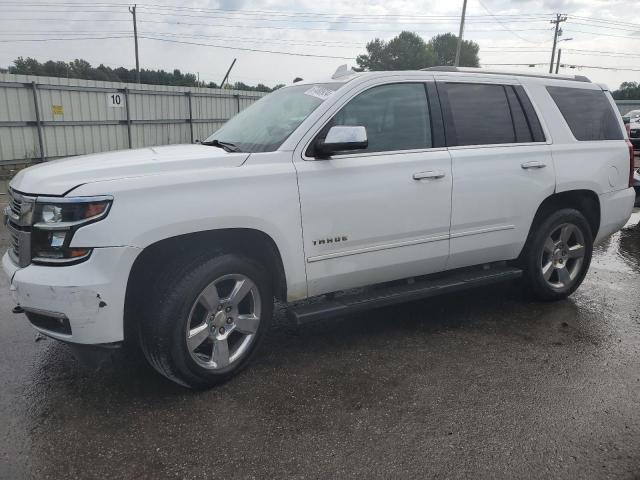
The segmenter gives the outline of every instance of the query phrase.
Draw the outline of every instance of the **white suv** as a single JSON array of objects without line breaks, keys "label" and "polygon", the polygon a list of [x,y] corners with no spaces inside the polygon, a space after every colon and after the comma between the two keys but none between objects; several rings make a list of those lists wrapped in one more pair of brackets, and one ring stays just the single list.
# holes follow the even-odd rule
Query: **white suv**
[{"label": "white suv", "polygon": [[[629,186],[634,158],[623,124],[607,89],[582,77],[540,76],[445,68],[422,71],[347,73],[316,83],[301,82],[275,91],[236,116],[201,144],[168,146],[98,154],[56,161],[23,170],[12,180],[7,220],[13,243],[3,262],[17,306],[40,332],[75,345],[114,346],[128,339],[140,344],[150,363],[163,375],[183,385],[200,388],[222,382],[246,366],[269,325],[275,298],[287,303],[292,317],[302,322],[520,277],[534,296],[548,301],[567,297],[581,284],[589,266],[593,247],[622,227],[631,215],[635,191]],[[313,296],[323,301],[299,302]]]}]

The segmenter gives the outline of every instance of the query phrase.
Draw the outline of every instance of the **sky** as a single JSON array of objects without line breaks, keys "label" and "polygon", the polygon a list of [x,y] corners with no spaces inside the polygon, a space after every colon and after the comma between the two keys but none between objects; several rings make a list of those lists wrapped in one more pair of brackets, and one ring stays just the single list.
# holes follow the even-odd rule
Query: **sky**
[{"label": "sky", "polygon": [[[390,39],[403,30],[415,31],[426,40],[439,33],[458,32],[463,0],[351,0],[344,2],[313,0],[185,0],[181,1],[150,0],[137,6],[140,61],[141,68],[173,70],[196,73],[201,80],[219,83],[233,59],[238,58],[229,80],[271,86],[301,77],[306,80],[327,78],[343,63],[354,67],[356,55],[365,53],[366,42],[374,38]],[[548,72],[554,28],[550,22],[558,13],[568,15],[562,26],[559,46],[562,50],[560,73],[585,75],[595,82],[605,83],[613,90],[623,81],[640,81],[640,0],[468,0],[464,37],[480,44],[480,64],[488,68]],[[8,67],[17,56],[68,61],[81,57],[94,65],[135,67],[132,17],[122,0],[0,0],[0,67]]]}]

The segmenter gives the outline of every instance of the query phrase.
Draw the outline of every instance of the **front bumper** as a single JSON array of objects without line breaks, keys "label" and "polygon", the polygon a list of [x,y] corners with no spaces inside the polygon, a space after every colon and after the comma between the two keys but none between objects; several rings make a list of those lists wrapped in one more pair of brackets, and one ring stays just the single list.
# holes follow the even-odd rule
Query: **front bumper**
[{"label": "front bumper", "polygon": [[[31,316],[33,327],[47,335],[64,341],[81,344],[101,344],[118,342],[124,339],[123,327],[124,305],[128,276],[134,261],[141,250],[133,247],[94,248],[89,260],[76,265],[56,267],[32,265],[19,269],[6,252],[2,259],[3,268],[10,280],[10,288],[14,301]],[[62,330],[48,328],[46,323],[33,322],[34,314],[68,319],[70,334]]]}]

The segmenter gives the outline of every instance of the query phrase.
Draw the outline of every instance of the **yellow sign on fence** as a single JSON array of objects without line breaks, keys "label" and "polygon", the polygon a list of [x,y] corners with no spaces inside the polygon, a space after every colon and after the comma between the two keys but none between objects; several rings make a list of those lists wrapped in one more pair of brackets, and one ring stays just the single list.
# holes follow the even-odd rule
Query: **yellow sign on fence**
[{"label": "yellow sign on fence", "polygon": [[51,110],[53,115],[64,115],[64,109],[62,105],[52,105]]}]

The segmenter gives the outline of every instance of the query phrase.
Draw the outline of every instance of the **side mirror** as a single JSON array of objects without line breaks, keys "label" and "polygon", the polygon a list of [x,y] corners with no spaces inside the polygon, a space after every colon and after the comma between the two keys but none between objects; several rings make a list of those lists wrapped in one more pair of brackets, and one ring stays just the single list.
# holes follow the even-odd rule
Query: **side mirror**
[{"label": "side mirror", "polygon": [[319,140],[314,147],[316,156],[320,158],[326,158],[338,152],[350,150],[358,150],[367,148],[368,144],[366,129],[364,126],[332,126],[329,130],[324,140]]}]

